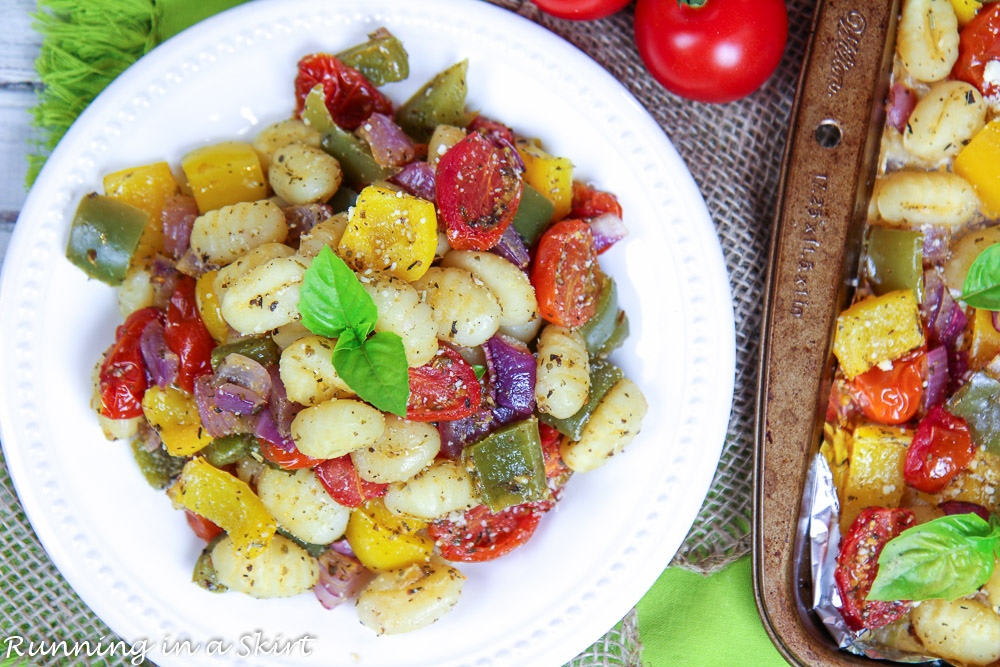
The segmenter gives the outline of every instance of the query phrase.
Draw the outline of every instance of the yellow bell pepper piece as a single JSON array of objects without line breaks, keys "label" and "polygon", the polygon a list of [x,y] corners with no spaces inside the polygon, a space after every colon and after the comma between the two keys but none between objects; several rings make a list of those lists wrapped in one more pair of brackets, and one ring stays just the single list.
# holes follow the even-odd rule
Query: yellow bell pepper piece
[{"label": "yellow bell pepper piece", "polygon": [[841,499],[841,528],[844,535],[859,512],[867,506],[897,507],[905,490],[904,467],[907,449],[913,438],[913,433],[904,429],[886,426],[864,424],[855,429],[849,460],[849,467]]},{"label": "yellow bell pepper piece", "polygon": [[190,152],[182,159],[182,167],[201,213],[242,202],[256,201],[268,197],[268,184],[263,174],[258,155],[250,144],[239,142],[227,142],[203,147]]},{"label": "yellow bell pepper piece", "polygon": [[164,242],[162,220],[162,213],[166,199],[179,194],[179,188],[167,162],[161,162],[116,172],[106,175],[103,180],[104,190],[107,196],[131,205],[148,213],[150,217],[133,257],[140,260],[150,260],[155,254],[163,252]]},{"label": "yellow bell pepper piece", "polygon": [[191,460],[185,465],[178,479],[168,490],[167,494],[176,506],[184,507],[210,520],[226,531],[236,547],[237,552],[253,559],[262,553],[270,543],[278,525],[260,499],[247,484],[229,473],[214,467],[199,457]]},{"label": "yellow bell pepper piece", "polygon": [[981,309],[975,309],[975,313],[972,318],[971,333],[971,341],[969,349],[969,362],[971,370],[978,370],[991,361],[1000,351],[1000,334],[993,325],[992,318],[992,312]]},{"label": "yellow bell pepper piece", "polygon": [[572,199],[573,164],[568,158],[554,157],[530,142],[521,140],[517,144],[517,150],[525,165],[524,180],[549,200],[554,206],[553,220],[559,220],[565,217],[571,209]]},{"label": "yellow bell pepper piece", "polygon": [[973,185],[980,199],[987,208],[988,217],[1000,216],[1000,118],[989,123],[973,137],[957,156],[953,165],[953,172]]},{"label": "yellow bell pepper piece", "polygon": [[219,270],[214,270],[203,274],[197,279],[195,294],[200,316],[210,334],[217,343],[224,343],[228,336],[229,328],[222,315],[219,301],[215,292],[214,282]]},{"label": "yellow bell pepper piece", "polygon": [[391,514],[380,498],[369,502],[353,511],[349,520],[345,535],[350,546],[361,563],[370,569],[385,570],[427,560],[433,551],[433,540],[425,533],[417,532],[426,527],[427,523]]},{"label": "yellow bell pepper piece", "polygon": [[203,429],[194,397],[186,392],[172,387],[162,388],[154,386],[146,390],[142,403],[143,411],[151,426],[157,430],[168,453],[174,456],[190,456],[201,450],[212,442],[212,438]]},{"label": "yellow bell pepper piece", "polygon": [[971,21],[982,7],[982,3],[977,0],[950,0],[954,10],[960,27],[963,27]]},{"label": "yellow bell pepper piece", "polygon": [[846,429],[827,423],[824,427],[824,440],[820,449],[827,461],[831,470],[835,487],[840,493],[843,488],[849,468],[848,462],[852,442],[850,432]]},{"label": "yellow bell pepper piece", "polygon": [[847,377],[851,379],[878,364],[896,359],[911,350],[924,344],[924,336],[917,299],[913,290],[899,290],[877,297],[870,297],[856,303],[838,316],[833,350]]},{"label": "yellow bell pepper piece", "polygon": [[362,190],[350,214],[349,220],[338,247],[338,254],[357,268],[385,271],[406,281],[413,281],[423,276],[433,261],[437,244],[437,219],[434,205],[428,201],[402,193],[370,185]]}]

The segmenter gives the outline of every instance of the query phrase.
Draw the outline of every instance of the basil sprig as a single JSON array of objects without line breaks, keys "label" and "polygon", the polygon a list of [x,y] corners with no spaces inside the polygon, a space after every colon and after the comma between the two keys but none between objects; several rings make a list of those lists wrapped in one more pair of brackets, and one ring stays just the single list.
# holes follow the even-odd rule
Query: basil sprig
[{"label": "basil sprig", "polygon": [[963,285],[963,295],[958,299],[973,307],[991,310],[1000,310],[1000,243],[988,247],[979,254],[970,267]]},{"label": "basil sprig", "polygon": [[886,544],[878,559],[878,573],[866,599],[879,601],[943,599],[952,600],[974,592],[988,580],[993,573],[995,560],[1000,551],[1000,523],[995,515],[991,515],[989,523],[975,514],[961,514],[942,517],[906,530]]},{"label": "basil sprig", "polygon": [[377,308],[352,269],[325,246],[306,271],[298,305],[303,325],[317,335],[337,339],[332,360],[336,372],[359,397],[381,410],[405,417],[409,393],[408,368],[402,339],[396,334],[389,332],[372,333],[377,319]]}]

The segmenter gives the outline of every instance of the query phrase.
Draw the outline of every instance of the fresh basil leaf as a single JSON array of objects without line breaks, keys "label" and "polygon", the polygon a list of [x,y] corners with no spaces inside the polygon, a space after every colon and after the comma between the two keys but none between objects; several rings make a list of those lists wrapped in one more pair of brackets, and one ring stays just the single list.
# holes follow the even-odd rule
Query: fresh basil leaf
[{"label": "fresh basil leaf", "polygon": [[878,572],[867,599],[882,601],[905,600],[922,600],[942,598],[951,600],[974,592],[991,577],[994,568],[995,552],[1000,542],[1000,529],[994,527],[975,514],[946,516],[908,529],[887,543],[878,558]]},{"label": "fresh basil leaf", "polygon": [[345,331],[338,340],[333,352],[333,364],[337,373],[360,398],[381,410],[405,417],[409,390],[408,366],[402,340],[396,333],[380,332],[361,342],[349,331]]},{"label": "fresh basil leaf", "polygon": [[971,306],[991,310],[1000,310],[1000,243],[988,247],[979,254],[969,269],[963,285],[963,295],[958,299]]},{"label": "fresh basil leaf", "polygon": [[315,334],[331,338],[340,337],[344,331],[351,331],[358,340],[363,340],[373,331],[377,316],[377,309],[372,299],[364,289],[353,270],[328,247],[324,247],[315,258],[307,271],[301,288],[298,309],[301,315],[303,325]]},{"label": "fresh basil leaf", "polygon": [[476,376],[477,380],[481,380],[485,375],[487,370],[485,366],[476,364],[471,366]]}]

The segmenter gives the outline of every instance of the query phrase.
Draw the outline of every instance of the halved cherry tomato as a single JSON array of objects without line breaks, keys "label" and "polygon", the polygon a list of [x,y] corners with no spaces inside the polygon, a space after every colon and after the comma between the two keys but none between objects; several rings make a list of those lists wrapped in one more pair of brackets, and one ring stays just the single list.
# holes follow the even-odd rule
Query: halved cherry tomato
[{"label": "halved cherry tomato", "polygon": [[915,489],[929,493],[937,493],[943,490],[957,474],[966,468],[974,458],[975,450],[966,421],[960,417],[953,415],[939,405],[931,409],[918,426],[914,438],[907,451],[904,467],[904,477],[907,483]]},{"label": "halved cherry tomato", "polygon": [[439,161],[436,172],[436,195],[438,207],[447,229],[447,237],[451,247],[460,250],[486,251],[495,246],[515,215],[523,192],[523,179],[512,156],[515,152],[511,146],[502,146],[502,142],[495,142],[479,131],[469,134],[446,152]]},{"label": "halved cherry tomato", "polygon": [[141,402],[149,383],[140,346],[141,335],[148,323],[163,316],[161,311],[153,306],[132,313],[116,331],[116,341],[108,350],[99,372],[99,391],[101,399],[101,414],[111,419],[129,419],[143,414]]},{"label": "halved cherry tomato", "polygon": [[482,401],[482,390],[474,370],[453,347],[441,344],[437,355],[424,366],[409,369],[409,395],[407,403],[407,419],[414,421],[454,421],[470,416],[480,408]]},{"label": "halved cherry tomato", "polygon": [[558,477],[570,471],[565,464],[561,458],[559,451],[559,445],[563,435],[555,428],[543,423],[539,423],[538,427],[545,464],[545,473],[547,478],[551,478]]},{"label": "halved cherry tomato", "polygon": [[369,500],[383,496],[388,488],[388,484],[378,484],[361,479],[349,455],[345,455],[337,458],[325,460],[316,467],[315,471],[317,477],[330,496],[342,506],[354,508],[359,507]]},{"label": "halved cherry tomato", "polygon": [[532,536],[542,515],[550,508],[552,504],[528,503],[511,507],[494,514],[485,506],[481,505],[466,511],[461,521],[438,520],[428,526],[428,532],[435,541],[442,557],[449,561],[464,562],[480,562],[492,560],[504,555],[523,544]]},{"label": "halved cherry tomato", "polygon": [[501,138],[513,146],[514,142],[514,136],[512,130],[504,124],[481,115],[477,115],[475,119],[469,125],[469,132],[478,131],[489,136],[495,136]]},{"label": "halved cherry tomato", "polygon": [[322,83],[326,97],[326,106],[337,125],[347,130],[355,130],[374,112],[392,115],[392,102],[380,92],[357,70],[342,63],[334,55],[319,53],[303,57],[298,64],[298,73],[295,80],[296,104],[296,116],[301,115],[306,97],[312,88]]},{"label": "halved cherry tomato", "polygon": [[923,390],[926,364],[925,353],[921,350],[909,354],[892,362],[892,367],[888,372],[876,367],[854,378],[854,386],[858,393],[860,407],[868,418],[879,423],[892,425],[905,423],[915,415],[920,406]]},{"label": "halved cherry tomato", "polygon": [[207,542],[209,542],[222,532],[221,528],[213,522],[206,518],[187,509],[184,509],[186,519],[188,524],[197,536]]},{"label": "halved cherry tomato", "polygon": [[603,214],[611,213],[622,219],[623,213],[621,205],[613,194],[593,189],[578,181],[574,181],[573,186],[572,206],[568,217],[576,219],[585,219],[597,217]]},{"label": "halved cherry tomato", "polygon": [[835,578],[842,602],[841,614],[849,627],[855,630],[872,629],[884,626],[900,618],[910,610],[910,601],[868,601],[867,597],[878,571],[877,560],[886,543],[914,524],[914,513],[907,509],[890,509],[879,507],[867,507],[857,516],[842,543],[838,557]]},{"label": "halved cherry tomato", "polygon": [[287,470],[292,470],[306,468],[314,468],[324,460],[322,459],[315,459],[299,452],[297,448],[289,451],[275,445],[261,438],[257,438],[263,457],[270,461]]},{"label": "halved cherry tomato", "polygon": [[182,389],[191,393],[195,379],[213,372],[211,361],[211,352],[216,344],[201,318],[196,299],[196,280],[187,276],[181,276],[168,304],[164,335],[168,348],[178,355],[180,363],[176,383]]},{"label": "halved cherry tomato", "polygon": [[1000,84],[996,81],[985,81],[984,75],[986,64],[992,61],[1000,61],[1000,4],[992,4],[985,7],[962,29],[960,36],[959,55],[952,71],[953,77],[976,86],[985,98],[1000,94]]},{"label": "halved cherry tomato", "polygon": [[536,292],[541,316],[547,321],[567,328],[579,328],[595,314],[601,286],[598,279],[599,269],[590,228],[585,222],[578,220],[562,220],[548,229],[539,241],[531,274],[531,282]]}]

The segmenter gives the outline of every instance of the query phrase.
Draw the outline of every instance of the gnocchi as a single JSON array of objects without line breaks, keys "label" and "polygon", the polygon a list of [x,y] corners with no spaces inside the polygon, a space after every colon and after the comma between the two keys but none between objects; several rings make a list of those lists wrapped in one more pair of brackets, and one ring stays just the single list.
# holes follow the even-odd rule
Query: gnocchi
[{"label": "gnocchi", "polygon": [[454,511],[468,509],[475,505],[475,492],[473,479],[462,463],[450,460],[443,460],[423,470],[404,482],[398,482],[391,485],[384,498],[386,508],[395,513],[427,520],[432,520]]},{"label": "gnocchi", "polygon": [[262,599],[294,596],[310,590],[317,582],[319,575],[317,562],[305,550],[286,538],[276,534],[262,553],[251,559],[240,553],[230,537],[224,537],[211,551],[211,562],[220,583],[229,589]]},{"label": "gnocchi", "polygon": [[581,334],[556,325],[547,325],[539,337],[535,392],[535,398],[539,411],[550,414],[554,417],[561,419],[569,418],[582,408],[587,401],[589,392],[589,359],[585,343]]},{"label": "gnocchi", "polygon": [[336,502],[323,487],[312,470],[304,469],[288,472],[265,466],[256,479],[258,495],[266,508],[282,527],[298,539],[309,544],[329,544],[343,536],[350,516],[350,510]]},{"label": "gnocchi", "polygon": [[385,429],[381,438],[371,445],[351,451],[351,457],[358,474],[362,479],[375,483],[403,482],[431,464],[440,450],[441,438],[437,429],[428,423],[410,421],[388,414],[385,424]]},{"label": "gnocchi", "polygon": [[506,259],[491,253],[453,250],[445,255],[441,263],[442,267],[453,267],[466,270],[484,284],[498,301],[500,308],[499,326],[519,326],[527,324],[538,317],[538,307],[533,288],[526,274]]},{"label": "gnocchi", "polygon": [[313,335],[309,335],[295,341],[284,348],[281,354],[279,366],[280,376],[289,399],[307,406],[314,406],[325,401],[336,398],[349,398],[355,395],[348,385],[339,377],[334,366],[332,357],[336,341]]},{"label": "gnocchi", "polygon": [[487,286],[464,269],[431,267],[422,277],[413,283],[431,309],[432,318],[437,328],[437,336],[443,340],[459,345],[472,347],[480,345],[493,336],[499,328],[501,317],[501,308],[496,298]]},{"label": "gnocchi", "polygon": [[359,619],[364,625],[381,634],[394,634],[416,630],[437,621],[457,604],[465,578],[459,571],[438,557],[433,557],[429,563],[416,563],[381,573],[361,592],[356,605]]},{"label": "gnocchi", "polygon": [[897,52],[908,72],[917,79],[928,82],[940,81],[949,74],[958,57],[959,39],[957,18],[950,0],[907,0],[904,4],[897,31]]},{"label": "gnocchi", "polygon": [[339,187],[342,179],[342,173],[338,161],[319,148],[301,144],[290,144],[275,150],[268,172],[269,183],[276,194],[289,203],[295,205],[311,204],[329,199]]},{"label": "gnocchi", "polygon": [[190,249],[207,266],[221,266],[231,263],[247,252],[266,243],[282,243],[288,235],[288,226],[281,209],[270,201],[260,201],[238,203],[208,212],[195,219],[190,234]]},{"label": "gnocchi", "polygon": [[603,465],[612,456],[619,453],[633,440],[648,409],[648,405],[644,397],[635,384],[626,378],[621,380],[610,390],[591,417],[584,428],[581,438],[577,442],[568,441],[561,443],[560,452],[565,463],[575,472],[587,472]]},{"label": "gnocchi", "polygon": [[347,399],[331,399],[301,411],[294,419],[291,425],[291,436],[299,450],[308,456],[319,459],[336,458],[373,443],[382,435],[385,427],[385,420],[381,412],[364,402]]}]

